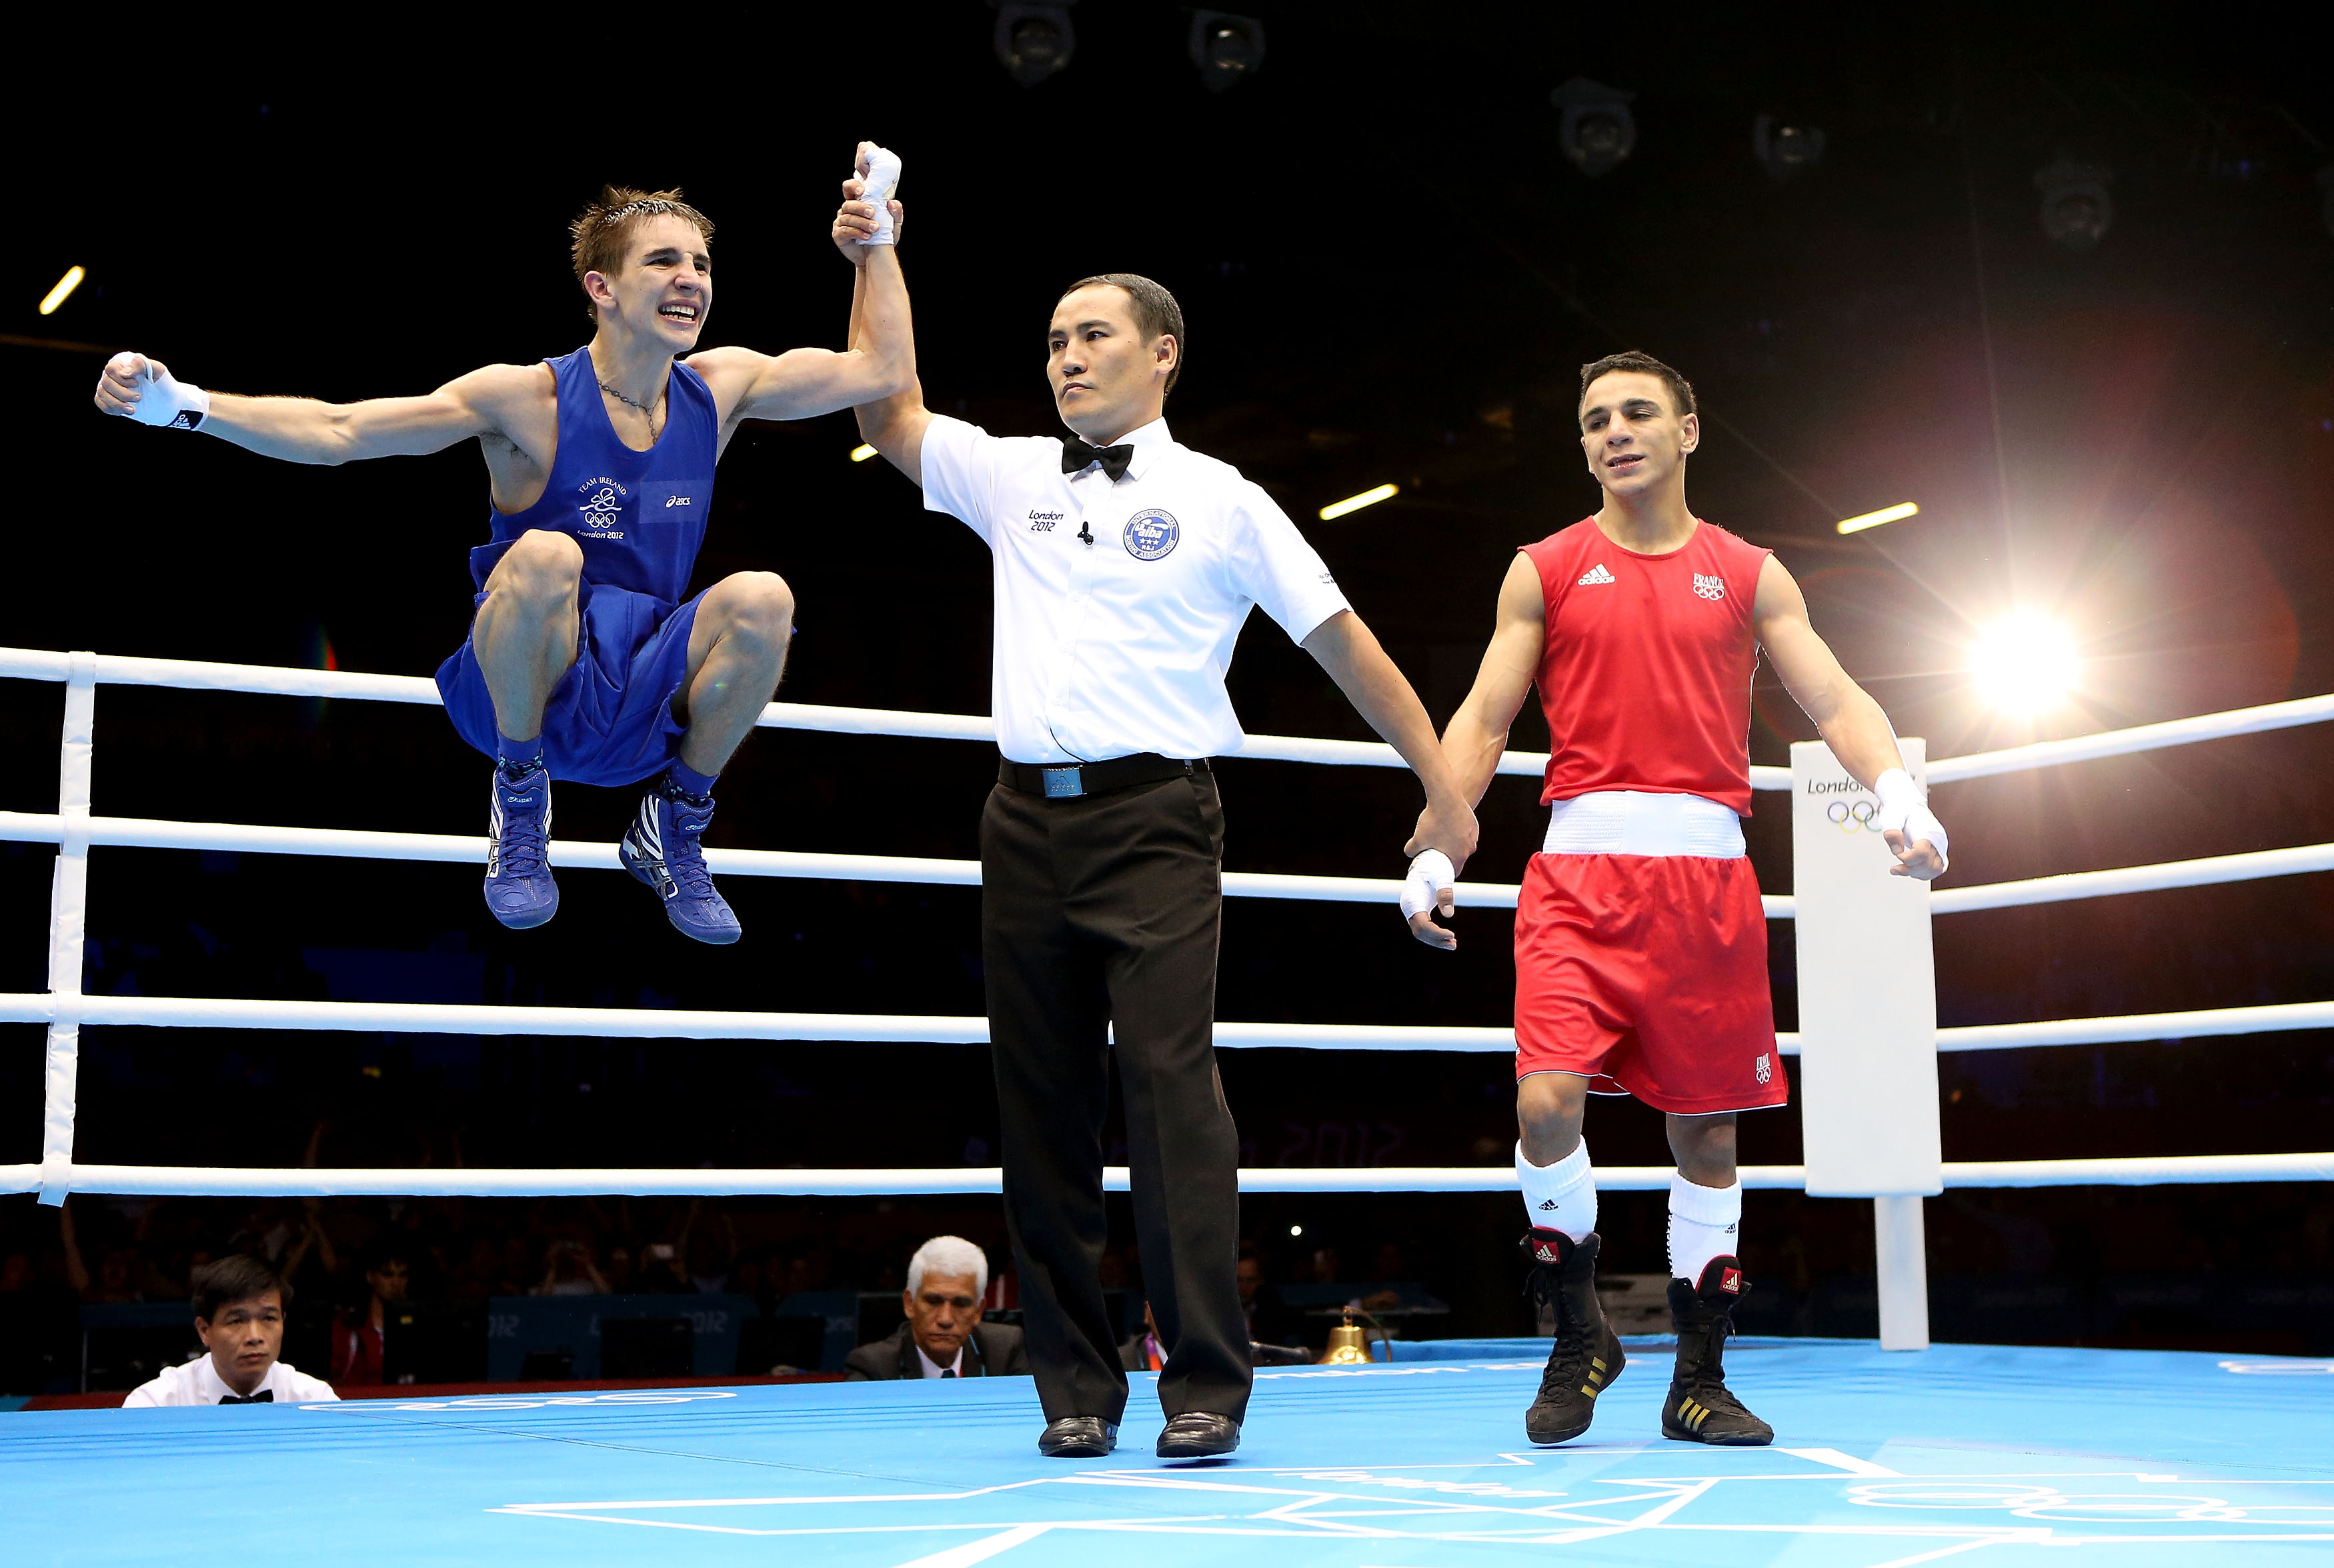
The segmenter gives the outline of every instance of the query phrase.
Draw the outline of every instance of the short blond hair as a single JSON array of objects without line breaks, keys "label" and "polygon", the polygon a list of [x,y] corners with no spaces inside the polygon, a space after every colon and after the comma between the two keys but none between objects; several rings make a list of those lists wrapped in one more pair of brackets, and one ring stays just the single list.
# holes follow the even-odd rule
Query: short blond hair
[{"label": "short blond hair", "polygon": [[[570,226],[572,263],[580,286],[587,272],[612,274],[621,269],[632,235],[643,223],[658,216],[677,216],[692,224],[708,242],[715,229],[711,221],[684,201],[679,188],[650,192],[610,185],[603,186],[598,199],[587,205]],[[596,321],[597,305],[586,306]]]}]

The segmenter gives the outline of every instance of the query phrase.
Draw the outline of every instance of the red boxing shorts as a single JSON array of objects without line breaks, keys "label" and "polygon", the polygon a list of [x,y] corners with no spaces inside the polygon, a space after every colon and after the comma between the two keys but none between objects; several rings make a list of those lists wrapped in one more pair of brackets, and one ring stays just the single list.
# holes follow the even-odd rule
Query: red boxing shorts
[{"label": "red boxing shorts", "polygon": [[1515,925],[1517,1074],[1558,1070],[1588,1077],[1592,1093],[1627,1093],[1664,1112],[1693,1115],[1779,1106],[1787,1101],[1787,1082],[1778,1058],[1768,970],[1765,922],[1754,872],[1748,857],[1541,853],[1532,856],[1521,889]]}]

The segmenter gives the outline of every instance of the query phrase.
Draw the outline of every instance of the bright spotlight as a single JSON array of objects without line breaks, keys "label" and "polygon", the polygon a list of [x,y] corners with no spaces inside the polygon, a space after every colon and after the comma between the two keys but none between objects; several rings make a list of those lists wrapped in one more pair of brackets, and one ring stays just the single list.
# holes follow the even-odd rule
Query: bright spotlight
[{"label": "bright spotlight", "polygon": [[2030,715],[2047,709],[2063,699],[2074,687],[2078,664],[2073,638],[2065,627],[2032,612],[2021,612],[1983,630],[1972,654],[1972,672],[1987,700],[1997,707]]},{"label": "bright spotlight", "polygon": [[1916,503],[1907,502],[1842,520],[1836,525],[1837,533],[1844,535],[1916,515],[1920,510]]},{"label": "bright spotlight", "polygon": [[53,313],[85,279],[85,270],[82,265],[76,265],[70,267],[58,282],[42,301],[38,308],[38,313],[44,316]]},{"label": "bright spotlight", "polygon": [[1319,520],[1332,521],[1394,496],[1400,487],[1393,483],[1386,483],[1324,507],[1318,513]]},{"label": "bright spotlight", "polygon": [[850,452],[850,460],[854,464],[863,463],[878,456],[877,449],[871,445],[862,443]]},{"label": "bright spotlight", "polygon": [[1289,1234],[1292,1237],[1300,1236],[1303,1231],[1302,1225],[1292,1225],[1289,1229]]}]

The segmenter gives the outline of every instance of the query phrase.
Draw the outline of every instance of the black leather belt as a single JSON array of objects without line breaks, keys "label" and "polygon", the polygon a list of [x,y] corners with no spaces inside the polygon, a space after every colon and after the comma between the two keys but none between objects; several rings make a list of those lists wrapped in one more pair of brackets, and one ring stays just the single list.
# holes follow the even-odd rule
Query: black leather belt
[{"label": "black leather belt", "polygon": [[1212,772],[1207,758],[1186,761],[1145,753],[1094,763],[1040,766],[1000,759],[998,781],[1008,788],[1053,799],[1068,799],[1111,793],[1172,779]]}]

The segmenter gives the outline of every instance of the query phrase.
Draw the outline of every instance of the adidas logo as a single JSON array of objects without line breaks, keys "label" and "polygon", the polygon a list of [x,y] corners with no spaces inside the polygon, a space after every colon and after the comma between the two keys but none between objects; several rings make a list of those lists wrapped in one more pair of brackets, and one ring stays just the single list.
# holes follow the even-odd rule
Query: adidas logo
[{"label": "adidas logo", "polygon": [[1600,562],[1588,572],[1577,580],[1577,585],[1583,586],[1610,584],[1617,580]]},{"label": "adidas logo", "polygon": [[1541,1211],[1556,1211],[1559,1206],[1552,1199],[1546,1199],[1538,1207]]}]

